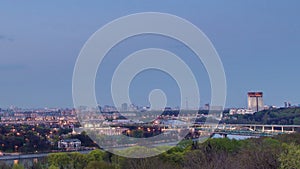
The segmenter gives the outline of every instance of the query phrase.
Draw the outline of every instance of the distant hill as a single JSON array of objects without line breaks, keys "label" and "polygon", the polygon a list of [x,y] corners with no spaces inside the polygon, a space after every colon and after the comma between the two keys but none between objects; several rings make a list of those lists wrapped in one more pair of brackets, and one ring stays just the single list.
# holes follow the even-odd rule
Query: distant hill
[{"label": "distant hill", "polygon": [[244,123],[263,124],[270,124],[289,125],[300,125],[300,108],[298,107],[296,108],[283,108],[266,110],[255,113],[252,115],[234,115],[228,117],[230,118],[223,120],[222,119],[222,123]]}]

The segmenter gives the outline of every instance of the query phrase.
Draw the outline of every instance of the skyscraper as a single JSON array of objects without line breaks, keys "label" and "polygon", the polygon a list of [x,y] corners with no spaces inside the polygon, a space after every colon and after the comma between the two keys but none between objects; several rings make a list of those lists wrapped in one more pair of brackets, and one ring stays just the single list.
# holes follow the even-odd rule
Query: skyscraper
[{"label": "skyscraper", "polygon": [[285,108],[287,108],[291,107],[291,103],[289,102],[284,102]]},{"label": "skyscraper", "polygon": [[127,103],[123,103],[121,106],[121,111],[128,111],[128,104]]},{"label": "skyscraper", "polygon": [[263,92],[248,92],[248,109],[253,111],[256,112],[263,110],[264,110],[263,96]]}]

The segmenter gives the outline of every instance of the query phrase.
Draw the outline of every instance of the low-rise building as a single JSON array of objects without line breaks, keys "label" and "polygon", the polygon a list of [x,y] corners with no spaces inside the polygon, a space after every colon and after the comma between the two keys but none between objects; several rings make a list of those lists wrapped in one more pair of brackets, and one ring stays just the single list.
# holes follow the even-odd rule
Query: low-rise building
[{"label": "low-rise building", "polygon": [[73,150],[77,150],[80,149],[81,145],[81,141],[78,139],[63,139],[65,140],[60,140],[58,143],[58,148],[61,149]]},{"label": "low-rise building", "polygon": [[254,114],[255,112],[251,110],[247,109],[244,109],[240,108],[241,109],[230,109],[229,114],[232,115],[239,114],[243,115],[248,114]]}]

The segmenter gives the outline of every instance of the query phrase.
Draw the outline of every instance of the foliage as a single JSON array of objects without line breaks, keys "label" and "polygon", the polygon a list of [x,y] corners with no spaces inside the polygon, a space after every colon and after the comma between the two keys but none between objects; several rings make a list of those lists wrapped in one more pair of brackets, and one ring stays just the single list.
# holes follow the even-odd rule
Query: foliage
[{"label": "foliage", "polygon": [[88,163],[87,167],[83,168],[86,169],[111,169],[112,167],[112,165],[103,161],[92,161]]},{"label": "foliage", "polygon": [[120,166],[121,169],[179,169],[182,168],[178,166],[170,163],[166,161],[164,161],[158,157],[153,157],[149,158],[133,159],[126,159]]},{"label": "foliage", "polygon": [[206,142],[203,145],[205,151],[217,151],[215,152],[224,151],[230,153],[237,153],[240,149],[243,143],[243,141],[234,140],[231,140],[227,138],[218,138],[214,139],[210,139]]},{"label": "foliage", "polygon": [[51,167],[50,165],[48,169],[58,169],[60,168],[54,165],[51,165]]},{"label": "foliage", "polygon": [[70,162],[72,169],[81,169],[85,167],[87,165],[88,161],[88,157],[86,155],[82,154],[81,154],[78,152],[73,152],[69,154],[69,155],[71,159],[71,164]]},{"label": "foliage", "polygon": [[70,168],[71,164],[71,160],[70,156],[66,153],[56,153],[54,154],[50,154],[48,157],[49,166],[50,165],[54,165],[60,168],[61,168],[65,169]]},{"label": "foliage", "polygon": [[264,124],[268,124],[289,125],[300,125],[300,108],[298,107],[294,107],[292,108],[284,108],[265,110],[252,114],[254,115],[249,114],[245,115],[236,114],[238,115],[230,115],[224,120],[222,120],[222,123],[235,124],[233,123],[245,124],[249,123]]},{"label": "foliage", "polygon": [[166,162],[171,163],[171,164],[176,166],[181,165],[184,160],[184,155],[185,157],[186,152],[190,151],[192,142],[191,140],[184,140],[179,143],[178,144],[177,146],[170,149],[160,155],[161,159]]},{"label": "foliage", "polygon": [[13,169],[24,169],[24,166],[23,166],[19,164],[14,164],[12,168]]},{"label": "foliage", "polygon": [[[85,169],[101,168],[132,169],[157,169],[161,168],[168,169],[201,169],[222,168],[226,169],[237,168],[250,169],[255,168],[259,169],[290,168],[299,168],[300,156],[300,133],[280,135],[273,137],[269,137],[253,138],[245,140],[237,140],[225,138],[209,139],[205,142],[192,147],[193,143],[190,141],[184,141],[178,144],[178,146],[171,148],[167,146],[153,148],[139,147],[134,147],[123,151],[124,155],[130,156],[135,153],[142,151],[144,154],[152,151],[157,152],[166,151],[158,156],[138,159],[121,157],[110,153],[99,150],[94,150],[87,154],[81,154],[77,152],[71,153],[62,153],[50,154],[47,158],[47,166],[52,167],[52,169]],[[4,169],[9,169],[4,167],[0,165]]]},{"label": "foliage", "polygon": [[98,149],[91,151],[87,156],[88,161],[102,161],[105,155],[105,152],[102,151]]},{"label": "foliage", "polygon": [[55,147],[51,143],[59,140],[59,135],[67,133],[73,130],[71,129],[65,129],[61,128],[57,130],[41,124],[37,125],[17,124],[13,124],[9,125],[0,125],[0,151],[5,152],[26,152],[24,153],[48,152]]},{"label": "foliage", "polygon": [[281,154],[279,159],[281,163],[280,166],[281,169],[300,169],[300,148],[299,144],[298,146],[293,143],[294,144],[284,144],[285,151],[282,153]]},{"label": "foliage", "polygon": [[132,147],[119,151],[119,154],[123,155],[121,156],[136,158],[134,157],[138,157],[153,156],[155,154],[159,154],[162,152],[154,148],[149,148],[141,146],[134,146],[136,147]]}]

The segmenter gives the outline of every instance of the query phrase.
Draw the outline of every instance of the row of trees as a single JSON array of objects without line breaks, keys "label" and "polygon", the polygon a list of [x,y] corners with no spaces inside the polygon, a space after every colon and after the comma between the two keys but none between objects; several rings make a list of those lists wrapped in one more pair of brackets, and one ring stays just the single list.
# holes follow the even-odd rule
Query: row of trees
[{"label": "row of trees", "polygon": [[[300,133],[294,133],[296,134],[281,135],[274,137],[255,138],[244,140],[231,140],[226,138],[210,139],[203,143],[196,144],[191,141],[183,141],[177,146],[157,156],[140,159],[132,159],[122,157],[98,150],[93,151],[88,154],[72,153],[60,153],[52,154],[43,160],[36,163],[32,166],[26,166],[23,168],[42,169],[50,168],[53,169],[108,169],[112,168],[121,169],[158,169],[162,168],[167,169],[215,169],[226,168],[265,169],[272,169],[276,168],[287,169],[300,169]],[[123,154],[135,152],[136,148],[132,148],[124,150]],[[7,169],[11,167],[2,165],[0,168]],[[19,165],[15,167],[23,167]]]},{"label": "row of trees", "polygon": [[227,118],[223,120],[222,119],[222,123],[226,123],[231,124],[237,123],[244,124],[248,123],[257,124],[269,124],[290,125],[300,125],[300,108],[295,107],[293,108],[286,108],[274,109],[266,110],[254,113],[252,116],[252,114],[242,115],[237,115],[227,116]]}]

